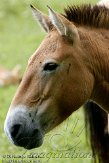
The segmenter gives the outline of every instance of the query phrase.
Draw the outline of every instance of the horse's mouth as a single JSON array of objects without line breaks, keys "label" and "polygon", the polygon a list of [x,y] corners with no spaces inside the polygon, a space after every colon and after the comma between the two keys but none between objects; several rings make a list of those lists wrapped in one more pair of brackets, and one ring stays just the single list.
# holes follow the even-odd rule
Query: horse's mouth
[{"label": "horse's mouth", "polygon": [[24,137],[17,140],[14,140],[13,143],[18,146],[22,147],[29,150],[35,148],[37,148],[41,146],[43,142],[43,137],[41,133],[40,136],[34,135],[36,136],[30,137]]},{"label": "horse's mouth", "polygon": [[26,149],[30,150],[31,149],[40,147],[42,145],[43,141],[42,139],[37,139],[29,138],[25,138],[25,140],[22,139],[22,141],[20,141],[20,146],[25,148]]}]

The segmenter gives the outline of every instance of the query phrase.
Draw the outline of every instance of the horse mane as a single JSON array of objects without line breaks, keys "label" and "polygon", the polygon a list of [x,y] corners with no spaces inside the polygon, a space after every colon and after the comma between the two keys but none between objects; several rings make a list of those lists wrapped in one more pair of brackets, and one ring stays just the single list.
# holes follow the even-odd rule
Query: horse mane
[{"label": "horse mane", "polygon": [[80,26],[87,26],[91,27],[100,28],[109,29],[109,9],[103,6],[99,6],[95,5],[96,6],[86,5],[82,5],[80,6],[68,6],[68,8],[64,9],[65,13],[65,15],[64,15],[67,19],[75,24],[75,25]]}]

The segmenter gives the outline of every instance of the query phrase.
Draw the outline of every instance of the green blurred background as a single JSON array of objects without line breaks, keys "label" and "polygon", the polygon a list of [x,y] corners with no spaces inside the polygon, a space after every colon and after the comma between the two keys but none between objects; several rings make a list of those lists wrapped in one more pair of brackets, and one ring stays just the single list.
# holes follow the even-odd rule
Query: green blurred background
[{"label": "green blurred background", "polygon": [[[3,88],[0,88],[0,163],[2,162],[6,163],[12,160],[14,162],[15,160],[25,162],[39,162],[62,163],[80,163],[78,162],[85,163],[91,163],[91,151],[87,144],[85,136],[84,121],[83,112],[81,108],[67,119],[66,121],[51,132],[46,135],[43,145],[39,148],[28,151],[22,148],[16,147],[9,141],[4,132],[4,122],[10,103],[15,92],[18,86],[11,86]],[[97,2],[96,0],[53,0],[33,0],[35,1],[27,0],[1,0],[0,3],[0,66],[3,66],[7,68],[12,69],[15,65],[20,64],[22,65],[22,70],[21,72],[22,76],[26,67],[28,59],[39,45],[43,39],[45,35],[43,31],[33,18],[31,13],[30,4],[33,4],[39,9],[46,13],[48,13],[46,5],[53,7],[57,11],[63,13],[63,8],[67,6],[67,5],[89,3],[93,4]],[[29,154],[34,154],[34,157],[40,157],[38,158],[27,158]],[[14,155],[17,157],[21,156],[25,158],[13,159]],[[40,154],[37,156],[38,152]]]}]

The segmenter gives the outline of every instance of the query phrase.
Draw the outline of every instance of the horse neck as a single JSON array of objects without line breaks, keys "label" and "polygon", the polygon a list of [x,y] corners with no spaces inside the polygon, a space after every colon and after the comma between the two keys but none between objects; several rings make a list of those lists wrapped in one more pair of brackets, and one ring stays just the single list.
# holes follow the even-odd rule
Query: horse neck
[{"label": "horse neck", "polygon": [[109,41],[109,30],[101,29],[95,29],[93,30],[81,28],[79,30],[81,42],[81,45],[84,51],[84,60],[85,64],[89,70],[92,74],[95,82],[94,87],[92,94],[91,99],[98,103],[100,106],[108,112],[109,112],[109,49],[108,45]]}]

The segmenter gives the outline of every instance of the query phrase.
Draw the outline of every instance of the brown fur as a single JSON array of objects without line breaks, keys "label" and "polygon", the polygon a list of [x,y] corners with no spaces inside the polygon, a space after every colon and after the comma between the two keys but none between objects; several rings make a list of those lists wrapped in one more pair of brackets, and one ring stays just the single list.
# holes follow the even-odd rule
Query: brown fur
[{"label": "brown fur", "polygon": [[[109,90],[108,82],[109,84],[109,78],[108,74],[109,70],[109,50],[108,45],[109,39],[109,31],[107,30],[103,30],[99,29],[97,30],[83,29],[79,28],[79,30],[81,41],[81,45],[84,50],[85,56],[84,55],[85,62],[88,67],[93,74],[95,79],[95,85],[94,93],[92,93],[92,99],[93,97],[95,101],[97,100],[98,103],[98,100],[100,105],[108,111],[109,111],[109,106],[108,101],[109,93],[108,88]],[[104,98],[103,99],[105,93],[106,97]],[[95,100],[95,96],[97,99]],[[100,97],[100,101],[99,99]],[[106,85],[108,86],[105,86]]]},{"label": "brown fur", "polygon": [[[97,98],[96,101],[104,108],[108,111],[109,109],[108,101],[109,93],[108,88],[109,90],[109,83],[108,85],[109,79],[109,74],[108,76],[109,68],[109,50],[108,46],[109,40],[109,9],[106,8],[101,6],[96,6],[96,4],[93,8],[91,5],[83,5],[79,7],[77,6],[67,7],[69,8],[65,9],[65,17],[69,20],[73,22],[74,24],[78,26],[79,35],[81,40],[82,48],[84,49],[86,58],[85,59],[87,63],[88,64],[89,63],[90,65],[87,65],[93,73],[96,78],[97,82],[98,91],[94,90],[94,92],[92,96],[93,99],[93,96],[95,101],[95,97]],[[106,98],[103,98],[104,94],[106,94]],[[89,53],[90,50],[90,57],[88,53]],[[93,63],[90,64],[91,60]],[[95,29],[93,28],[94,26],[95,28]],[[99,83],[100,80],[100,85]]]}]

